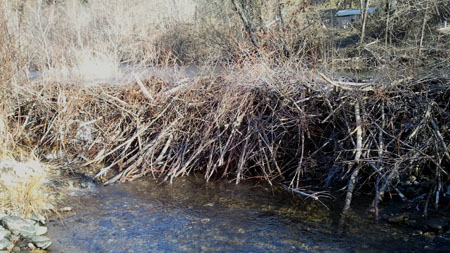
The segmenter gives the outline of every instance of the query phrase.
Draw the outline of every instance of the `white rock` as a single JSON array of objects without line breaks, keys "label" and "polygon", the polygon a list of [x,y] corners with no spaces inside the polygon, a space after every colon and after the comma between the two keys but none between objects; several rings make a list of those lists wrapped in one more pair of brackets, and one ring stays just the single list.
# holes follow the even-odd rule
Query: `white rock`
[{"label": "white rock", "polygon": [[9,237],[11,234],[11,232],[3,227],[1,225],[0,227],[0,239],[4,239]]},{"label": "white rock", "polygon": [[26,238],[30,238],[36,235],[36,228],[34,227],[32,222],[23,219],[19,217],[13,216],[9,216],[4,218],[3,218],[2,222],[5,227],[13,233],[19,235],[20,235]]},{"label": "white rock", "polygon": [[11,242],[9,240],[5,239],[1,239],[0,242],[0,250],[4,250],[8,248],[11,244]]},{"label": "white rock", "polygon": [[34,236],[32,239],[33,243],[39,248],[43,249],[47,249],[52,243],[50,239],[48,237],[42,236]]},{"label": "white rock", "polygon": [[47,227],[41,226],[35,226],[36,230],[36,235],[38,235],[38,236],[46,234],[48,230]]}]

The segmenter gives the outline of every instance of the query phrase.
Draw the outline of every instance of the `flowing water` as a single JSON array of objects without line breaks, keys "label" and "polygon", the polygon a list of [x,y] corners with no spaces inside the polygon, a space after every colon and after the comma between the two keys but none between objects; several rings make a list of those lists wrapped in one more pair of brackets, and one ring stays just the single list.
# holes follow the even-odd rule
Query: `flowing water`
[{"label": "flowing water", "polygon": [[206,183],[201,179],[193,177],[184,177],[176,180],[173,185],[158,182],[147,179],[125,184],[116,184],[108,187],[96,186],[69,197],[67,204],[73,207],[74,212],[64,215],[62,219],[51,220],[49,226],[49,236],[53,241],[51,252],[216,252],[273,252],[330,251],[336,252],[420,251],[425,245],[411,237],[409,232],[384,224],[375,224],[366,217],[366,208],[355,208],[361,212],[354,212],[352,220],[345,233],[337,233],[338,215],[340,207],[327,203],[329,209],[317,202],[303,200],[288,193],[273,189],[265,184],[246,183],[236,184],[225,182]]}]

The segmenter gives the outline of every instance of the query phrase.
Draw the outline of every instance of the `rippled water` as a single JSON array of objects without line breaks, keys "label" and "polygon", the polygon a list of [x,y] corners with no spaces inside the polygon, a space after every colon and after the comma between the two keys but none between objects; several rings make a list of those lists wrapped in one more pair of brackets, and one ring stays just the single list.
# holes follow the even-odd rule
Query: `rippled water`
[{"label": "rippled water", "polygon": [[264,185],[255,186],[255,183],[245,183],[237,185],[225,182],[205,183],[201,179],[191,178],[182,178],[170,185],[147,180],[124,184],[118,184],[106,187],[98,187],[77,196],[71,196],[68,204],[72,206],[75,212],[65,215],[63,220],[52,220],[49,225],[49,236],[54,242],[50,249],[54,252],[195,252],[201,251],[264,252],[333,251],[364,252],[368,250],[375,251],[424,249],[420,243],[404,242],[409,239],[407,232],[380,225],[376,225],[365,219],[355,219],[345,234],[337,234],[337,210],[329,210],[317,202],[302,201],[286,193],[275,191]]}]

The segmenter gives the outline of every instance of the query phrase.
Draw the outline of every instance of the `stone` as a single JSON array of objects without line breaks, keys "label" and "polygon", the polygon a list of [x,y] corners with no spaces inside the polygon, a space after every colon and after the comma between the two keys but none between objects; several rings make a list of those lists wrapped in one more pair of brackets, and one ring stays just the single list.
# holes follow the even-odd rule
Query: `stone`
[{"label": "stone", "polygon": [[419,230],[415,230],[412,234],[414,236],[422,235],[423,233],[423,232]]},{"label": "stone", "polygon": [[394,224],[402,224],[406,222],[409,218],[409,215],[405,214],[401,214],[399,215],[395,215],[391,217],[388,218],[388,222]]},{"label": "stone", "polygon": [[443,219],[435,218],[434,218],[427,221],[426,226],[431,230],[436,231],[440,231],[444,230],[444,229],[447,225],[447,221]]},{"label": "stone", "polygon": [[440,236],[436,236],[433,240],[433,242],[438,243],[440,245],[450,246],[450,238],[448,238]]},{"label": "stone", "polygon": [[57,211],[62,212],[72,212],[72,208],[70,207],[64,207],[62,208],[61,208]]},{"label": "stone", "polygon": [[20,237],[21,236],[17,235],[12,234],[9,239],[10,241],[14,243],[18,241],[20,238]]},{"label": "stone", "polygon": [[434,233],[430,232],[426,232],[422,235],[425,237],[429,239],[433,239],[434,237]]},{"label": "stone", "polygon": [[4,227],[11,231],[13,234],[20,235],[26,238],[32,238],[36,233],[36,229],[30,221],[28,221],[16,216],[10,216],[3,218],[2,222]]},{"label": "stone", "polygon": [[29,249],[33,251],[37,249],[35,245],[32,243],[28,243],[28,245],[27,245]]},{"label": "stone", "polygon": [[12,233],[4,228],[5,227],[0,226],[0,239],[8,238],[11,234]]},{"label": "stone", "polygon": [[46,218],[44,216],[40,215],[33,215],[32,214],[31,219],[40,223],[44,225],[46,224]]},{"label": "stone", "polygon": [[417,225],[417,221],[415,220],[405,220],[405,224],[411,227],[415,227]]},{"label": "stone", "polygon": [[6,213],[0,212],[0,221],[5,217],[9,216],[5,214]]},{"label": "stone", "polygon": [[11,243],[9,240],[5,239],[1,239],[0,242],[0,250],[6,250],[8,247],[9,245],[10,247]]},{"label": "stone", "polygon": [[208,218],[205,218],[201,219],[201,222],[204,224],[206,224],[210,222],[210,219]]},{"label": "stone", "polygon": [[45,236],[35,236],[32,238],[31,239],[36,246],[41,249],[46,249],[52,244],[51,239]]},{"label": "stone", "polygon": [[47,227],[41,226],[35,226],[36,231],[36,235],[38,236],[46,234],[48,230]]}]

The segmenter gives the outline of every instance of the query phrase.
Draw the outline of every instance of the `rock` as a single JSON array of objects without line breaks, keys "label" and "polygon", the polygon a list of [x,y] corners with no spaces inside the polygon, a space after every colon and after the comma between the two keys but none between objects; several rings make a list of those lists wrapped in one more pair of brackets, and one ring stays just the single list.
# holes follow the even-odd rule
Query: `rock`
[{"label": "rock", "polygon": [[72,208],[70,207],[65,207],[61,208],[57,211],[62,212],[71,212],[72,210]]},{"label": "rock", "polygon": [[201,219],[201,222],[204,224],[206,224],[210,222],[210,219],[208,218],[205,218]]},{"label": "rock", "polygon": [[8,247],[9,245],[10,247],[11,243],[9,240],[3,238],[3,239],[0,240],[0,250],[6,250]]},{"label": "rock", "polygon": [[9,216],[4,218],[3,218],[2,222],[4,226],[8,229],[14,234],[20,235],[26,238],[32,238],[36,233],[36,228],[34,227],[32,222],[28,221],[16,216]]},{"label": "rock", "polygon": [[3,239],[9,237],[11,234],[12,233],[4,228],[5,227],[0,226],[0,239]]},{"label": "rock", "polygon": [[27,245],[29,249],[33,251],[37,249],[35,245],[32,243],[28,243],[28,245]]},{"label": "rock", "polygon": [[430,230],[437,231],[443,231],[446,226],[447,228],[447,221],[443,219],[437,218],[433,218],[429,220],[428,220],[426,224],[426,225]]},{"label": "rock", "polygon": [[407,214],[401,214],[399,215],[395,215],[391,217],[388,218],[388,222],[394,224],[404,224],[408,219],[409,221],[409,215]]},{"label": "rock", "polygon": [[414,236],[422,235],[423,233],[423,232],[419,230],[415,230],[412,234]]},{"label": "rock", "polygon": [[40,223],[44,225],[46,224],[46,218],[44,216],[40,215],[33,215],[32,214],[31,219]]},{"label": "rock", "polygon": [[434,237],[434,233],[430,232],[426,232],[422,235],[425,237],[429,239],[433,239]]},{"label": "rock", "polygon": [[433,242],[437,243],[441,245],[443,245],[450,246],[450,238],[443,237],[439,236],[436,236],[433,240]]},{"label": "rock", "polygon": [[46,234],[48,230],[47,227],[41,226],[35,226],[36,231],[36,235],[38,236]]},{"label": "rock", "polygon": [[9,239],[10,241],[14,243],[18,241],[20,238],[20,237],[21,236],[17,235],[12,234]]},{"label": "rock", "polygon": [[35,245],[39,248],[43,249],[47,249],[52,243],[50,239],[48,237],[44,236],[35,236],[32,238],[31,239]]},{"label": "rock", "polygon": [[0,221],[5,217],[9,216],[5,214],[6,213],[0,212]]},{"label": "rock", "polygon": [[415,220],[405,220],[405,224],[411,227],[415,227],[417,225],[417,221]]}]

